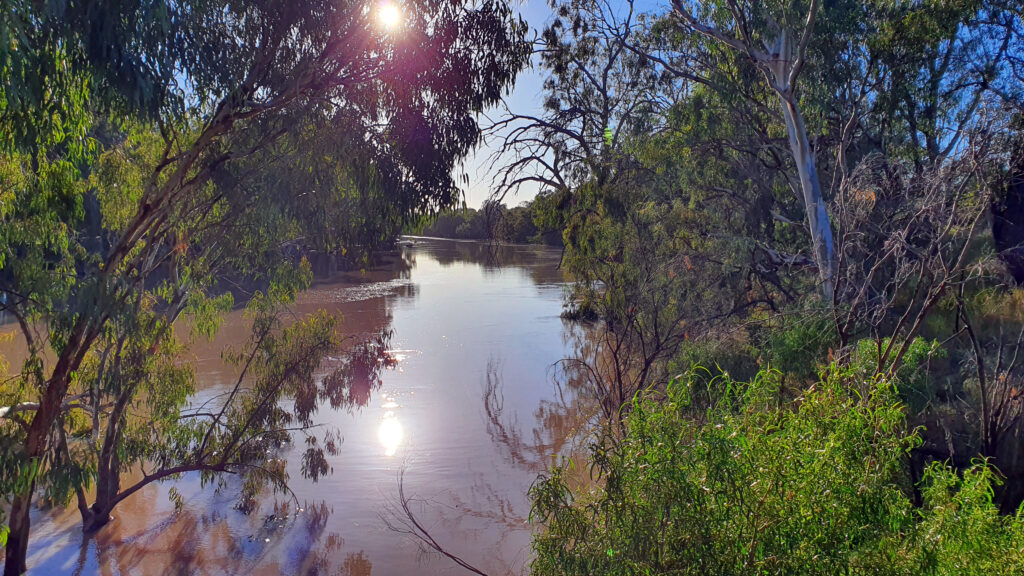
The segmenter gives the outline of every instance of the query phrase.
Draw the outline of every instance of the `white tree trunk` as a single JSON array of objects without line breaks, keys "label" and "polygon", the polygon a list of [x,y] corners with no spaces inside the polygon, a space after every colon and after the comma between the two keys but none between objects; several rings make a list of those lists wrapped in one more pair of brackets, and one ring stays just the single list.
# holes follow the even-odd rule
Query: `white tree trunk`
[{"label": "white tree trunk", "polygon": [[803,118],[791,84],[791,75],[794,59],[794,51],[787,32],[783,31],[776,41],[773,58],[767,65],[774,77],[770,83],[779,96],[791,151],[798,170],[806,216],[812,240],[814,259],[818,267],[824,299],[827,305],[832,305],[834,296],[836,267],[835,249],[829,215],[822,193],[815,160],[815,153],[810,144]]},{"label": "white tree trunk", "polygon": [[[811,38],[818,2],[811,0],[801,38],[794,44],[788,29],[771,19],[771,24],[780,30],[771,45],[755,46],[755,40],[742,29],[736,34],[726,34],[712,24],[704,24],[691,14],[689,4],[683,0],[673,0],[674,11],[692,30],[719,41],[739,52],[746,54],[764,71],[767,81],[779,98],[786,126],[791,151],[798,170],[802,196],[811,237],[815,261],[818,267],[826,305],[832,306],[836,279],[836,259],[830,219],[822,194],[813,151],[808,138],[803,118],[794,91],[794,85],[801,70],[807,45]],[[728,2],[730,9],[740,9],[732,2]]]},{"label": "white tree trunk", "polygon": [[815,154],[810,145],[799,109],[794,103],[783,100],[783,112],[789,138],[790,147],[798,170],[807,220],[811,235],[815,261],[818,266],[824,296],[828,304],[832,304],[835,280],[835,251],[829,215],[822,194],[815,161]]}]

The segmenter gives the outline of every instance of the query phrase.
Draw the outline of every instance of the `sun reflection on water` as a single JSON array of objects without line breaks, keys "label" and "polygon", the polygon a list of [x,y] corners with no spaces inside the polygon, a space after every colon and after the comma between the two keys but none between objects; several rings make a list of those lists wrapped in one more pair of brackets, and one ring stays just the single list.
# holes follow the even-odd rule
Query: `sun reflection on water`
[{"label": "sun reflection on water", "polygon": [[379,425],[378,430],[378,440],[384,448],[386,456],[390,457],[395,455],[403,440],[404,436],[404,429],[401,423],[392,411],[388,411]]}]

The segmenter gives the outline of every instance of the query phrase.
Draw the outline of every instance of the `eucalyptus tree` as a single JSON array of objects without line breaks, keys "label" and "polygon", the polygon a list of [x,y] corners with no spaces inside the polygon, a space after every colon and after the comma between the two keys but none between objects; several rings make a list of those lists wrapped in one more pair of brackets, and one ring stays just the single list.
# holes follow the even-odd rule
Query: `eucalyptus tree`
[{"label": "eucalyptus tree", "polygon": [[[161,347],[173,347],[171,325],[181,312],[218,310],[208,303],[219,277],[259,277],[279,303],[295,288],[280,290],[281,243],[316,231],[316,220],[344,190],[388,211],[357,233],[324,233],[322,242],[336,249],[374,237],[380,224],[452,202],[458,196],[451,169],[479,138],[475,115],[500,97],[524,62],[523,25],[503,2],[421,1],[405,5],[402,25],[384,30],[373,8],[361,2],[268,1],[159,3],[14,3],[3,17],[2,120],[5,127],[0,247],[0,307],[17,319],[29,344],[30,357],[5,390],[3,490],[11,501],[5,571],[13,575],[25,571],[31,506],[37,485],[62,493],[79,492],[104,468],[110,480],[87,521],[100,526],[124,493],[113,479],[133,465],[156,466],[154,480],[186,470],[235,471],[246,458],[228,457],[226,447],[255,446],[254,424],[282,428],[276,400],[289,394],[306,403],[319,397],[311,369],[334,339],[329,322],[311,320],[302,335],[273,329],[248,351],[266,391],[251,390],[216,416],[195,416],[193,427],[179,423],[144,437],[133,436],[125,407],[136,404],[147,386],[170,385],[169,404],[147,408],[165,416],[183,401],[187,378],[159,361]],[[89,437],[107,435],[97,460],[76,457],[73,437],[83,413],[94,419]],[[272,187],[256,178],[294,161],[314,175]],[[328,143],[321,166],[300,154],[313,142]],[[123,381],[111,381],[106,362],[119,363]],[[121,455],[132,444],[130,463],[111,459],[111,450]],[[294,409],[298,422],[308,422],[309,406]],[[308,468],[315,476],[324,463],[311,455]],[[286,370],[288,356],[303,364]],[[213,460],[211,449],[229,460]]]},{"label": "eucalyptus tree", "polygon": [[746,133],[765,124],[761,110],[744,117],[729,114],[714,92],[717,70],[681,69],[654,55],[664,41],[659,14],[644,14],[632,1],[616,5],[589,1],[553,3],[556,18],[540,37],[540,63],[549,74],[545,84],[545,110],[539,117],[515,116],[505,121],[504,150],[517,152],[496,182],[503,193],[527,182],[539,183],[543,189],[538,201],[547,217],[564,228],[566,266],[576,279],[573,315],[592,315],[604,320],[601,345],[573,359],[567,366],[587,378],[601,397],[610,416],[637,390],[662,379],[668,361],[684,341],[722,323],[720,319],[761,304],[761,299],[747,297],[761,274],[750,262],[761,246],[771,255],[783,252],[762,241],[763,217],[768,215],[763,198],[772,196],[771,179],[760,174],[765,155]]},{"label": "eucalyptus tree", "polygon": [[[1020,404],[1005,383],[1014,381],[1018,316],[990,311],[1013,298],[989,252],[984,230],[995,187],[1008,180],[1013,154],[1004,141],[1010,114],[1021,106],[1015,83],[1021,24],[1020,2],[832,2],[823,7],[814,2],[725,2],[677,2],[663,24],[669,32],[661,52],[650,55],[669,73],[707,76],[718,101],[749,110],[763,110],[765,101],[746,96],[765,90],[784,107],[766,132],[785,133],[791,145],[795,123],[786,118],[787,108],[802,115],[804,135],[796,140],[809,142],[820,195],[829,211],[829,233],[835,235],[829,319],[834,321],[827,337],[830,359],[870,363],[873,372],[897,380],[911,357],[947,355],[955,367],[943,376],[956,395],[914,382],[900,388],[929,410],[909,415],[932,431],[920,456],[954,458],[962,466],[978,454],[997,459],[1007,476],[1021,478],[1010,439],[1020,420]],[[791,146],[782,173],[800,172],[803,146]],[[1020,503],[1019,487],[1007,485],[1005,505]],[[956,440],[940,433],[959,427],[971,432]],[[1005,231],[1008,203],[995,206]],[[752,90],[747,70],[755,71],[758,88]],[[998,238],[997,250],[1014,249]]]},{"label": "eucalyptus tree", "polygon": [[565,265],[575,279],[572,315],[601,318],[603,326],[595,332],[596,347],[582,348],[564,363],[567,377],[585,380],[596,394],[609,421],[616,421],[624,402],[638,390],[660,380],[666,363],[688,333],[684,320],[693,310],[679,297],[698,276],[674,273],[681,267],[684,246],[677,233],[682,220],[666,193],[677,184],[650,155],[650,144],[669,123],[668,112],[680,89],[679,83],[666,82],[652,62],[633,47],[648,43],[651,20],[631,3],[613,6],[605,2],[554,2],[556,19],[542,34],[541,64],[551,73],[545,84],[545,116],[518,124],[506,144],[529,149],[529,154],[519,154],[520,165],[509,165],[507,173],[529,166],[520,176],[540,175],[545,191],[539,203],[546,211],[542,218],[557,221],[564,227]]},{"label": "eucalyptus tree", "polygon": [[[825,7],[818,0],[771,2],[673,0],[672,24],[688,36],[669,71],[691,75],[702,73],[699,60],[694,67],[693,54],[714,45],[733,51],[739,64],[755,68],[778,102],[797,176],[814,255],[827,304],[835,301],[838,260],[828,203],[858,160],[871,152],[903,154],[924,163],[941,161],[955,150],[986,95],[999,94],[1012,100],[1014,67],[1011,49],[1019,43],[1020,6],[999,1],[956,3],[834,2]],[[718,87],[741,92],[743,87],[728,82]],[[837,153],[831,158],[820,154],[832,149]]]},{"label": "eucalyptus tree", "polygon": [[[808,134],[796,87],[806,61],[808,44],[812,38],[819,5],[818,0],[811,0],[806,7],[790,5],[777,7],[766,4],[742,4],[731,0],[701,5],[701,12],[697,12],[683,0],[673,0],[674,13],[687,28],[719,42],[748,57],[763,74],[768,85],[776,95],[781,106],[791,153],[796,164],[807,222],[811,233],[814,256],[819,271],[825,300],[832,301],[835,281],[835,249],[827,207],[822,192],[814,149]],[[723,21],[730,22],[725,29],[717,23]]]},{"label": "eucalyptus tree", "polygon": [[187,45],[185,37],[169,33],[172,24],[179,30],[181,13],[168,3],[131,1],[112,3],[95,0],[37,3],[30,0],[5,0],[0,20],[0,110],[0,143],[6,150],[11,147],[39,149],[49,143],[83,144],[88,129],[91,110],[117,108],[123,113],[140,114],[153,119],[160,108],[171,107],[181,109],[181,92],[176,89],[175,76]]}]

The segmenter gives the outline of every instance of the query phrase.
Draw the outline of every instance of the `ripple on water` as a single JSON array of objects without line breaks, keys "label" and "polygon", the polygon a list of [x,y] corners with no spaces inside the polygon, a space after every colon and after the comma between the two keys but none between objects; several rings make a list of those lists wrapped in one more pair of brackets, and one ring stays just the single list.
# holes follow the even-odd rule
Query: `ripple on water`
[{"label": "ripple on water", "polygon": [[409,279],[393,279],[393,280],[360,284],[339,286],[326,286],[318,287],[306,293],[297,300],[303,303],[319,303],[332,304],[356,302],[394,295],[401,290],[410,288],[415,284]]}]

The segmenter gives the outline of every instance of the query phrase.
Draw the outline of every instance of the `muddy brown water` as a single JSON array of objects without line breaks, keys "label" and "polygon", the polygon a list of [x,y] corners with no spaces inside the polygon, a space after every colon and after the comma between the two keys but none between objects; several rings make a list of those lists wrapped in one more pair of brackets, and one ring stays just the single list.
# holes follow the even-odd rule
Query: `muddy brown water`
[{"label": "muddy brown water", "polygon": [[[528,488],[577,435],[579,420],[571,390],[557,384],[555,363],[570,355],[581,333],[559,317],[566,281],[558,266],[560,251],[528,246],[491,247],[480,243],[416,238],[377,268],[320,281],[291,307],[297,317],[324,309],[342,317],[344,333],[367,338],[388,327],[395,331],[391,344],[397,365],[383,373],[381,386],[364,394],[365,405],[341,410],[320,410],[318,422],[341,430],[344,440],[337,455],[328,457],[334,472],[316,483],[300,478],[298,452],[285,449],[299,506],[283,496],[266,495],[255,513],[244,514],[235,508],[238,486],[230,477],[220,489],[201,485],[196,475],[144,488],[117,507],[114,521],[92,538],[83,538],[74,510],[36,511],[29,557],[30,574],[247,575],[305,574],[385,575],[465,573],[448,559],[423,551],[416,540],[394,528],[403,518],[395,515],[400,473],[414,513],[440,544],[492,575],[522,573],[529,558]],[[200,389],[195,402],[216,393],[233,382],[235,371],[221,360],[221,351],[244,344],[249,328],[240,311],[230,314],[214,340],[193,346],[188,358],[195,364]],[[18,339],[0,341],[0,353],[15,366],[24,352]],[[167,494],[172,487],[184,496],[184,508],[176,513]]]}]

